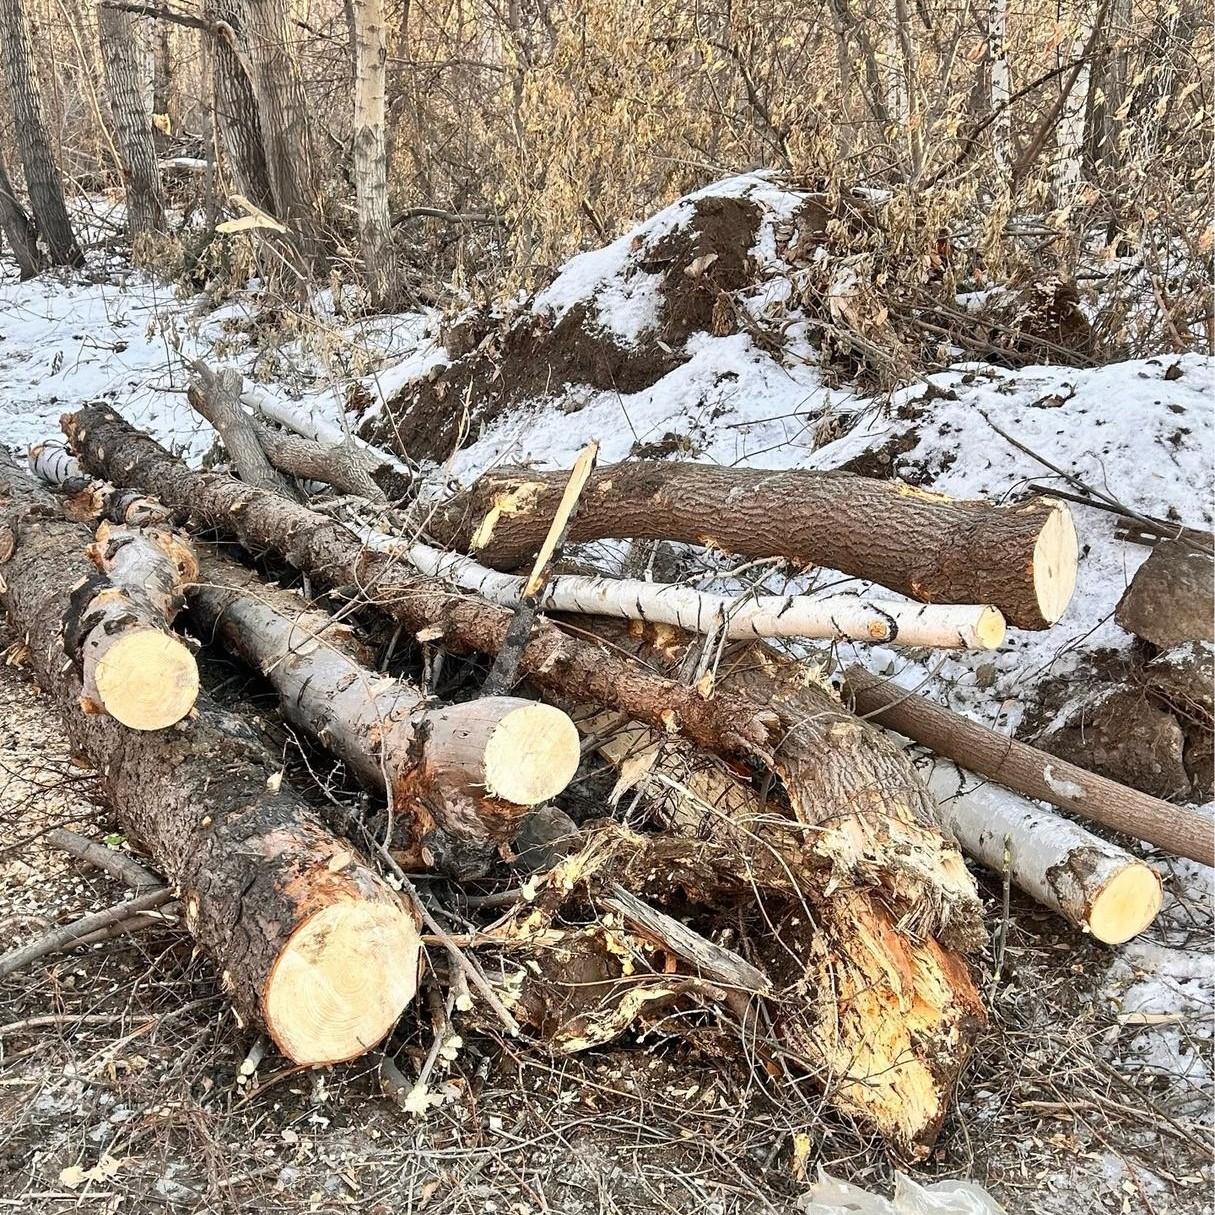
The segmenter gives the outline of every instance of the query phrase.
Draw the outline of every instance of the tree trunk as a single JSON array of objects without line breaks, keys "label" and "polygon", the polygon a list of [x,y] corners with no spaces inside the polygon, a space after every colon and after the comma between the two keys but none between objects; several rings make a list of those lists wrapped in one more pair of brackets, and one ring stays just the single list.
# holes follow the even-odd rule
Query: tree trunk
[{"label": "tree trunk", "polygon": [[280,0],[244,0],[246,47],[261,134],[274,201],[273,215],[289,228],[291,239],[306,269],[316,272],[323,258],[307,99],[293,48],[287,8]]},{"label": "tree trunk", "polygon": [[260,670],[277,689],[286,716],[345,760],[364,785],[387,794],[395,815],[411,821],[410,841],[463,877],[478,873],[498,844],[510,842],[528,808],[559,794],[575,775],[580,757],[577,732],[565,714],[553,707],[513,697],[485,698],[451,706],[428,705],[422,689],[375,672],[373,657],[347,627],[322,610],[308,608],[296,593],[269,586],[250,571],[228,560],[205,558],[200,581],[190,589],[191,612],[228,647]]},{"label": "tree trunk", "polygon": [[33,66],[32,46],[21,0],[0,0],[0,48],[15,126],[16,140],[25,170],[26,185],[34,218],[54,264],[81,265],[84,259],[75,239],[65,202],[61,177],[56,166]]},{"label": "tree trunk", "polygon": [[87,713],[106,712],[131,729],[154,731],[176,724],[192,710],[200,687],[194,654],[170,628],[184,601],[185,587],[198,579],[198,563],[189,539],[165,527],[139,528],[102,522],[87,553],[100,572],[72,591],[71,609],[65,621],[64,648],[80,669],[83,687],[81,704]]},{"label": "tree trunk", "polygon": [[387,44],[383,0],[345,0],[354,60],[353,160],[360,233],[366,276],[374,306],[389,311],[398,298],[399,287],[388,198],[385,128],[385,71]]},{"label": "tree trunk", "polygon": [[200,696],[197,715],[179,729],[152,734],[128,731],[110,716],[86,715],[79,707],[80,684],[64,654],[60,629],[72,586],[88,575],[87,528],[56,517],[57,501],[24,473],[10,467],[0,471],[5,508],[16,546],[3,567],[2,602],[14,627],[26,640],[30,663],[41,686],[55,700],[76,751],[98,769],[105,798],[179,893],[189,929],[212,958],[242,1020],[262,1022],[282,1052],[298,1064],[325,1064],[359,1056],[386,1035],[416,990],[420,940],[417,924],[395,893],[345,844],[320,825],[281,776],[281,766],[244,722]]},{"label": "tree trunk", "polygon": [[[446,590],[434,580],[400,574],[393,558],[368,551],[355,534],[319,513],[216,473],[194,473],[106,406],[90,406],[64,418],[63,426],[86,469],[119,485],[140,489],[207,526],[237,536],[254,551],[272,554],[309,574],[320,586],[355,588],[377,611],[447,646],[495,653],[503,643],[512,615],[506,610]],[[521,657],[520,671],[535,687],[556,692],[580,702],[612,706],[664,731],[681,732],[706,749],[759,762],[766,760],[772,714],[742,699],[723,694],[707,698],[695,689],[655,676],[601,646],[568,635],[549,622],[540,620]]]},{"label": "tree trunk", "polygon": [[1013,161],[1010,100],[1011,96],[1011,75],[1006,38],[1007,0],[989,0],[988,15],[988,55],[990,62],[990,101],[993,117],[991,128],[993,154],[1000,183],[1004,185],[1008,183]]},{"label": "tree trunk", "polygon": [[1148,928],[1163,904],[1160,878],[1150,866],[1063,817],[1046,811],[1015,793],[969,774],[944,760],[931,763],[927,782],[941,813],[942,822],[957,836],[965,852],[999,875],[1007,869],[1013,883],[1037,901],[1106,944],[1120,944]]},{"label": "tree trunk", "polygon": [[154,134],[154,146],[158,155],[170,146],[174,126],[171,113],[172,55],[171,22],[162,18],[152,18],[153,60],[151,111]]},{"label": "tree trunk", "polygon": [[99,43],[106,78],[110,107],[123,160],[128,226],[133,249],[137,250],[142,238],[164,231],[165,216],[152,121],[145,99],[143,63],[132,16],[126,12],[103,5],[97,9]]},{"label": "tree trunk", "polygon": [[1168,803],[1095,774],[974,722],[853,665],[845,672],[846,692],[859,712],[908,737],[965,768],[988,777],[1025,796],[1048,803],[1206,865],[1215,865],[1215,827],[1211,819],[1189,808]]},{"label": "tree trunk", "polygon": [[[599,576],[555,575],[539,595],[539,607],[546,612],[569,612],[669,625],[686,631],[731,639],[797,637],[945,648],[997,648],[1006,636],[1002,614],[990,606],[919,604],[849,595],[814,598],[808,596],[746,595],[734,597],[698,591],[688,586]],[[525,578],[485,568],[467,557],[378,532],[368,532],[366,541],[378,550],[402,555],[417,570],[480,594],[500,606],[515,606],[522,598]]]},{"label": "tree trunk", "polygon": [[8,239],[19,268],[21,281],[25,281],[37,275],[43,266],[42,257],[37,244],[37,230],[17,198],[0,149],[0,228]]},{"label": "tree trunk", "polygon": [[1069,212],[1077,201],[1082,179],[1091,68],[1088,56],[1092,50],[1094,23],[1096,19],[1097,0],[1073,0],[1074,35],[1070,43],[1064,43],[1063,60],[1076,60],[1084,57],[1070,90],[1063,103],[1056,131],[1056,160],[1054,166],[1054,187],[1056,206]]},{"label": "tree trunk", "polygon": [[[598,469],[587,488],[569,538],[574,543],[611,537],[666,539],[721,548],[750,558],[782,556],[801,566],[811,563],[884,585],[919,600],[934,603],[993,604],[1017,627],[1045,628],[1060,618],[1074,589],[1078,548],[1069,510],[1055,499],[1034,498],[1012,507],[952,499],[895,482],[873,480],[842,472],[801,471],[777,472],[696,464],[637,461]],[[547,529],[568,474],[493,471],[427,516],[425,528],[446,545],[471,553],[497,568],[512,568],[534,554]]]},{"label": "tree trunk", "polygon": [[212,40],[214,101],[222,140],[238,190],[256,206],[270,213],[274,213],[275,205],[259,122],[257,104],[246,62],[239,49],[238,37],[243,28],[243,0],[204,0],[203,17],[218,26],[220,30]]}]

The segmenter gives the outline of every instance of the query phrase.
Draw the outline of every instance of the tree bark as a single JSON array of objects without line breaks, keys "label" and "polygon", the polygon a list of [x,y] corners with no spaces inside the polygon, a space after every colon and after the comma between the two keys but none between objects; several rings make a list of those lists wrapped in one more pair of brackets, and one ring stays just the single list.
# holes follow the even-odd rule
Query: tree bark
[{"label": "tree bark", "polygon": [[89,713],[106,712],[131,729],[156,731],[177,723],[192,710],[199,691],[198,665],[191,650],[172,632],[171,625],[184,602],[185,588],[198,577],[198,562],[189,539],[165,527],[139,528],[102,522],[87,553],[99,572],[73,590],[64,629],[64,648],[82,673],[82,708]]},{"label": "tree bark", "polygon": [[[494,654],[503,643],[511,617],[509,611],[447,591],[434,580],[400,573],[398,564],[388,556],[368,551],[353,532],[316,512],[218,473],[195,473],[105,406],[89,406],[61,421],[85,468],[117,484],[153,494],[168,506],[212,528],[237,536],[246,546],[289,563],[327,587],[353,588],[377,611],[432,640],[454,647]],[[555,691],[581,702],[617,707],[632,717],[665,731],[683,733],[706,749],[760,763],[767,761],[773,715],[747,701],[724,694],[706,698],[696,690],[653,675],[604,647],[568,635],[548,621],[540,621],[521,658],[520,671],[536,688]]]},{"label": "tree bark", "polygon": [[0,599],[15,629],[26,638],[33,674],[58,707],[76,752],[98,768],[103,791],[128,834],[137,839],[179,894],[189,929],[212,958],[242,1020],[262,1022],[282,1052],[298,1064],[323,1064],[358,1056],[385,1036],[415,992],[420,945],[417,923],[395,893],[345,844],[324,830],[281,776],[280,765],[243,721],[200,696],[197,716],[177,730],[153,734],[128,731],[111,717],[85,714],[79,707],[80,684],[63,650],[60,623],[67,609],[71,586],[88,575],[87,529],[58,516],[54,497],[12,466],[0,470],[0,492],[16,545],[4,565]]},{"label": "tree bark", "polygon": [[932,751],[1025,796],[1044,801],[1202,864],[1215,865],[1215,826],[1209,818],[1189,808],[1168,803],[1095,774],[974,722],[853,665],[845,673],[846,694],[859,712],[927,747]]},{"label": "tree bark", "polygon": [[[798,637],[946,648],[998,648],[1005,636],[1003,616],[995,607],[971,605],[927,605],[852,595],[822,597],[761,595],[728,596],[698,591],[688,586],[605,576],[555,575],[540,593],[538,605],[543,611],[579,613],[668,625],[690,632],[720,636],[730,639]],[[380,551],[401,555],[417,570],[477,593],[502,606],[511,607],[521,602],[525,578],[488,569],[471,559],[418,542],[373,531],[366,534],[366,541]]]},{"label": "tree bark", "polygon": [[66,207],[61,177],[55,162],[33,66],[33,56],[28,27],[20,0],[0,0],[0,48],[15,126],[16,138],[25,171],[26,185],[34,218],[54,264],[81,265],[84,259],[76,241]]},{"label": "tree bark", "polygon": [[575,775],[580,757],[577,731],[560,709],[515,697],[485,698],[451,706],[429,705],[421,688],[375,672],[373,657],[348,628],[324,611],[307,607],[296,593],[271,586],[232,561],[205,557],[200,580],[190,590],[191,611],[202,624],[271,681],[289,718],[344,759],[367,787],[387,794],[396,819],[405,816],[410,844],[422,848],[426,863],[437,863],[462,877],[479,874],[498,844],[510,842],[529,808],[559,794]]},{"label": "tree bark", "polygon": [[274,213],[275,205],[259,121],[257,103],[245,59],[240,51],[237,39],[243,27],[243,0],[204,0],[203,9],[204,19],[218,29],[212,41],[214,102],[218,117],[221,136],[238,190],[256,206],[270,213]]},{"label": "tree bark", "polygon": [[122,156],[129,231],[133,249],[137,251],[141,238],[164,231],[165,215],[151,114],[146,103],[144,84],[144,64],[132,17],[128,13],[102,5],[97,10],[99,44],[106,78],[110,107]]},{"label": "tree bark", "polygon": [[[1074,528],[1066,506],[1050,498],[1034,498],[1012,507],[952,499],[895,482],[883,482],[836,471],[777,472],[686,463],[638,461],[598,469],[588,486],[570,535],[572,543],[614,537],[674,540],[724,549],[750,558],[785,557],[800,566],[814,564],[878,583],[928,603],[994,604],[1016,627],[1040,629],[1059,620],[1074,590],[1077,556]],[[496,568],[512,568],[534,554],[543,537],[568,474],[502,470],[490,473],[427,516],[425,527],[443,544],[472,554]]]},{"label": "tree bark", "polygon": [[1017,794],[965,772],[947,761],[935,760],[928,770],[928,784],[941,814],[942,823],[957,836],[965,852],[999,875],[1007,869],[1013,883],[1037,901],[1104,943],[1120,944],[1148,928],[1163,904],[1160,877],[1150,866],[1065,818],[1045,810]]},{"label": "tree bark", "polygon": [[388,196],[385,127],[385,72],[387,45],[383,0],[345,0],[354,61],[353,157],[359,225],[366,276],[374,306],[388,311],[398,299],[399,288]]},{"label": "tree bark", "polygon": [[37,244],[37,230],[17,198],[0,149],[0,225],[12,249],[19,268],[21,281],[25,281],[37,275],[42,268],[43,260]]},{"label": "tree bark", "polygon": [[989,0],[987,34],[990,65],[990,100],[993,117],[991,126],[993,155],[1000,184],[1008,185],[1013,162],[1010,100],[1011,96],[1011,75],[1006,38],[1007,0]]}]

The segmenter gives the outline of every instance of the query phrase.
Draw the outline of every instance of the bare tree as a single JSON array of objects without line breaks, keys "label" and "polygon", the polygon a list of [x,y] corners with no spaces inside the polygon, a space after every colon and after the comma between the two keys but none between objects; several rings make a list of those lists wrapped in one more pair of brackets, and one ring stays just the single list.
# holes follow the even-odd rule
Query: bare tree
[{"label": "bare tree", "polygon": [[385,130],[385,69],[387,50],[383,0],[345,0],[354,58],[354,126],[353,151],[357,204],[362,250],[372,302],[379,308],[391,307],[397,296],[398,282],[388,199]]},{"label": "bare tree", "polygon": [[152,120],[144,88],[141,49],[130,13],[102,5],[98,10],[98,34],[110,105],[122,158],[129,230],[133,248],[144,237],[164,229],[164,205],[156,153]]},{"label": "bare tree", "polygon": [[20,274],[23,281],[36,275],[42,267],[42,258],[38,249],[36,228],[17,198],[0,153],[0,225],[12,248],[20,270]]},{"label": "bare tree", "polygon": [[83,256],[76,242],[66,206],[60,174],[54,158],[33,67],[33,57],[29,31],[20,0],[0,0],[0,52],[3,56],[5,75],[33,216],[55,264],[82,265]]},{"label": "bare tree", "polygon": [[991,125],[993,155],[1001,182],[1007,183],[1013,163],[1010,102],[1011,96],[1011,75],[1006,40],[1007,0],[990,0],[988,12],[988,53],[990,61],[990,103],[993,116]]}]

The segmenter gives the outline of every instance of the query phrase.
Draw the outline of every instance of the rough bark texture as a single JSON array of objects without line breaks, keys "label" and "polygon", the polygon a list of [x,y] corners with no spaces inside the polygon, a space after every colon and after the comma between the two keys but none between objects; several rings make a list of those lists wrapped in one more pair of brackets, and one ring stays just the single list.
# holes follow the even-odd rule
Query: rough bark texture
[{"label": "rough bark texture", "polygon": [[[428,704],[422,689],[374,671],[374,657],[348,627],[324,611],[308,607],[296,593],[272,586],[234,562],[206,555],[199,583],[190,589],[191,611],[207,629],[267,677],[278,691],[287,716],[343,758],[365,785],[379,792],[387,791],[396,822],[405,830],[408,845],[422,848],[424,861],[468,877],[481,871],[498,844],[510,841],[533,802],[557,795],[573,776],[579,760],[575,728],[558,710],[517,698],[502,697],[449,706]],[[545,781],[544,787],[525,804],[506,800],[491,786],[495,773],[487,759],[495,729],[527,715],[540,715],[565,747],[544,748],[540,739],[529,753],[511,756],[517,777],[525,767]]]},{"label": "rough bark texture", "polygon": [[1170,804],[1097,775],[1029,745],[1000,734],[854,666],[846,671],[846,692],[859,712],[929,748],[934,752],[1026,796],[1046,802],[1203,864],[1215,865],[1215,827],[1210,819],[1188,807]]},{"label": "rough bark texture", "polygon": [[98,34],[110,108],[122,157],[129,232],[133,247],[142,237],[162,231],[164,227],[164,208],[152,120],[145,94],[146,58],[134,27],[135,19],[129,13],[102,5],[97,8]]},{"label": "rough bark texture", "polygon": [[354,57],[354,112],[353,155],[358,215],[365,270],[373,304],[378,308],[390,308],[396,298],[398,283],[388,197],[385,128],[385,72],[387,45],[383,0],[347,0],[346,6]]},{"label": "rough bark texture", "polygon": [[[367,551],[353,532],[318,513],[218,473],[194,473],[106,407],[90,406],[63,419],[64,428],[86,469],[119,485],[154,494],[166,504],[205,525],[237,536],[251,550],[270,553],[302,570],[323,586],[350,588],[374,608],[416,632],[452,647],[495,653],[504,641],[511,613],[446,590],[434,580],[405,574],[391,557]],[[652,675],[604,647],[570,635],[541,620],[522,654],[520,671],[533,685],[589,703],[615,707],[658,729],[683,733],[708,750],[760,761],[766,760],[772,714],[740,698],[721,694],[708,699],[695,689]]]},{"label": "rough bark texture", "polygon": [[267,161],[259,123],[257,103],[244,58],[239,49],[238,35],[243,28],[243,0],[204,0],[203,17],[218,27],[212,43],[214,100],[222,140],[239,192],[261,209],[274,213],[274,201]]},{"label": "rough bark texture", "polygon": [[[833,471],[776,472],[685,463],[638,461],[598,469],[587,488],[569,538],[573,543],[610,537],[668,539],[720,548],[751,558],[782,556],[799,565],[815,564],[874,581],[925,602],[994,604],[1017,627],[1042,628],[1054,621],[1044,617],[1034,579],[1043,572],[1034,552],[1046,526],[1061,513],[1071,527],[1066,507],[1052,499],[1036,498],[1015,506],[954,500],[905,485]],[[427,529],[444,544],[471,553],[496,568],[513,568],[535,553],[551,519],[568,474],[495,470],[428,516]],[[1074,553],[1070,570],[1059,571],[1059,577],[1074,579]]]},{"label": "rough bark texture", "polygon": [[19,202],[0,151],[0,227],[7,238],[19,267],[21,280],[24,281],[36,275],[42,267],[42,256],[37,245],[37,232],[33,223]]},{"label": "rough bark texture", "polygon": [[[344,844],[326,832],[281,777],[280,765],[246,724],[201,696],[197,715],[184,727],[154,734],[131,732],[109,717],[86,715],[79,707],[80,684],[63,650],[59,624],[66,610],[71,586],[89,574],[86,528],[57,516],[57,500],[12,466],[0,469],[0,496],[17,544],[3,567],[4,587],[0,599],[15,629],[26,638],[34,675],[58,706],[76,752],[98,768],[104,796],[118,814],[124,830],[137,839],[179,893],[190,930],[213,959],[242,1019],[263,1022],[280,1048],[299,1063],[330,1062],[360,1054],[377,1040],[341,1043],[329,1058],[301,1046],[298,1020],[274,1004],[275,969],[310,918],[349,906],[367,912],[367,953],[357,960],[364,989],[386,996],[378,1033],[385,1034],[414,991],[417,939],[414,922],[395,894]],[[393,971],[386,971],[386,957],[413,940],[414,954],[392,959]],[[327,993],[313,993],[322,1004]]]},{"label": "rough bark texture", "polygon": [[55,162],[34,70],[29,30],[20,0],[0,0],[0,49],[15,127],[16,138],[25,172],[26,185],[35,222],[55,264],[81,265],[83,256],[76,242],[66,207],[60,174]]}]

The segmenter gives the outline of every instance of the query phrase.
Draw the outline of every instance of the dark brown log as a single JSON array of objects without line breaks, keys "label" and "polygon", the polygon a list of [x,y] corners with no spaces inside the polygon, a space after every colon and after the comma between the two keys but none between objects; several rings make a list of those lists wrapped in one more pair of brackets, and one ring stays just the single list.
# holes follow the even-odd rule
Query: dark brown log
[{"label": "dark brown log", "polygon": [[84,552],[89,530],[58,515],[57,501],[20,469],[0,466],[0,504],[15,544],[2,569],[1,601],[15,630],[25,638],[34,675],[56,704],[76,753],[98,768],[102,791],[128,835],[138,841],[178,893],[189,929],[212,958],[241,1018],[263,1023],[282,1052],[300,1064],[328,1063],[360,1055],[386,1034],[415,992],[420,945],[417,922],[393,891],[346,845],[325,830],[281,777],[280,765],[246,723],[201,696],[192,720],[172,731],[130,732],[109,716],[87,715],[79,708],[80,682],[64,652],[60,628],[71,588],[91,570]]},{"label": "dark brown log", "polygon": [[[879,583],[927,603],[993,603],[1017,628],[1042,629],[1060,619],[1074,588],[1077,557],[1074,528],[1067,507],[1051,498],[1036,498],[1011,506],[951,499],[898,482],[886,482],[837,471],[771,471],[686,463],[638,461],[600,468],[586,488],[568,539],[574,543],[611,537],[666,539],[718,548],[752,558],[785,557],[799,566],[818,565]],[[496,469],[427,517],[426,527],[438,540],[499,568],[515,568],[537,552],[569,474]]]},{"label": "dark brown log", "polygon": [[449,706],[429,704],[421,687],[376,672],[372,656],[348,626],[322,610],[309,607],[296,593],[269,585],[250,570],[222,557],[204,555],[200,580],[190,589],[191,610],[207,631],[262,672],[278,690],[285,715],[344,759],[367,787],[388,795],[396,821],[410,843],[421,849],[424,863],[441,865],[458,876],[478,875],[499,844],[510,841],[530,807],[559,794],[574,776],[580,759],[578,731],[560,709],[516,697],[491,697]]},{"label": "dark brown log", "polygon": [[1215,865],[1215,826],[1210,818],[1186,806],[1173,805],[1100,776],[981,725],[873,675],[856,665],[847,669],[844,688],[858,711],[965,767],[1030,798],[1041,800],[1204,865]]},{"label": "dark brown log", "polygon": [[[105,406],[89,406],[61,421],[85,468],[122,486],[141,489],[205,526],[236,535],[250,550],[273,555],[305,571],[321,586],[351,588],[371,607],[430,639],[457,648],[496,653],[505,639],[511,612],[448,590],[433,580],[405,573],[393,558],[367,550],[351,531],[321,514],[218,473],[195,473]],[[520,672],[537,688],[554,691],[580,702],[612,706],[659,730],[682,733],[706,749],[760,762],[766,761],[771,714],[738,697],[722,694],[707,698],[696,690],[650,673],[604,646],[569,635],[547,621],[539,621],[521,657]]]}]

